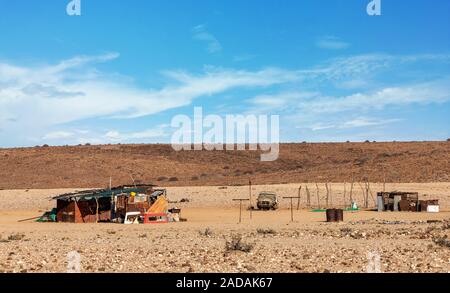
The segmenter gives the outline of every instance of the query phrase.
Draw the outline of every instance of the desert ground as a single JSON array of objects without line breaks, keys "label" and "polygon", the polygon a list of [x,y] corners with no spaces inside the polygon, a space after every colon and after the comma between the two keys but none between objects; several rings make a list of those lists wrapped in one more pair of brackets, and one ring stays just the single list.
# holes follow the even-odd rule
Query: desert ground
[{"label": "desert ground", "polygon": [[[21,220],[38,216],[56,206],[50,197],[76,189],[60,189],[0,190],[0,272],[66,272],[68,263],[67,254],[76,250],[81,256],[81,272],[365,272],[374,265],[369,262],[375,254],[380,256],[379,272],[450,272],[450,183],[386,183],[385,190],[418,191],[422,199],[440,199],[441,213],[382,212],[369,211],[347,212],[343,223],[325,223],[325,213],[313,212],[305,206],[305,183],[270,185],[254,185],[251,190],[254,197],[261,191],[275,191],[281,196],[297,196],[300,184],[303,189],[299,210],[294,209],[294,223],[290,219],[289,201],[282,199],[279,211],[261,212],[244,210],[239,224],[239,205],[232,198],[249,198],[249,186],[168,187],[168,196],[172,206],[182,207],[182,217],[187,218],[187,222],[158,225],[78,224],[19,222]],[[332,200],[329,204],[336,207],[344,205],[344,183],[332,183],[331,189]],[[355,183],[353,197],[361,207],[362,201],[362,192],[359,185]],[[312,195],[312,204],[316,206],[316,184],[307,183]],[[320,204],[324,206],[325,186],[319,183]],[[382,183],[371,183],[371,189],[374,194],[384,188]],[[347,204],[350,185],[345,185]],[[189,199],[189,203],[175,203],[182,199]],[[375,204],[370,198],[370,207]]]}]

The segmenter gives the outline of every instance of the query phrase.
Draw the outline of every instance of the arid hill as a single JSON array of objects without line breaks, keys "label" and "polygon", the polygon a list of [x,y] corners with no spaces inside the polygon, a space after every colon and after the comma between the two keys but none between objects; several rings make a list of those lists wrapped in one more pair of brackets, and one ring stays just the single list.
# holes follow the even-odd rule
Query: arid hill
[{"label": "arid hill", "polygon": [[387,143],[357,143],[281,144],[280,149],[280,158],[274,162],[261,162],[259,152],[247,151],[190,151],[176,152],[168,145],[123,145],[44,147],[9,149],[0,149],[0,189],[107,187],[111,176],[113,185],[129,184],[133,179],[138,183],[152,183],[164,186],[231,185],[247,184],[250,177],[254,184],[310,182],[350,182],[353,175],[356,181],[366,178],[373,182],[443,182],[450,181],[450,142],[391,142]]}]

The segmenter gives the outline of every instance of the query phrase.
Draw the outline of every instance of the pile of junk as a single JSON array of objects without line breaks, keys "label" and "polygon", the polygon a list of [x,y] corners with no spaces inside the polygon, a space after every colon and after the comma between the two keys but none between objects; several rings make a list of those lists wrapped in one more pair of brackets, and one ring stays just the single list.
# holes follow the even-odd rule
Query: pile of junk
[{"label": "pile of junk", "polygon": [[104,189],[87,190],[73,193],[63,194],[52,198],[57,201],[57,207],[50,212],[46,213],[37,220],[41,222],[83,223],[98,223],[103,222],[127,224],[155,224],[186,221],[186,219],[181,218],[181,209],[176,207],[169,209],[169,202],[167,198],[167,193],[165,189],[155,189],[155,185],[130,185]]},{"label": "pile of junk", "polygon": [[400,192],[396,191],[394,192],[380,192],[377,194],[378,202],[377,200],[378,211],[380,212],[384,211],[419,212],[438,213],[440,209],[439,204],[439,200],[419,200],[419,194],[416,192]]}]

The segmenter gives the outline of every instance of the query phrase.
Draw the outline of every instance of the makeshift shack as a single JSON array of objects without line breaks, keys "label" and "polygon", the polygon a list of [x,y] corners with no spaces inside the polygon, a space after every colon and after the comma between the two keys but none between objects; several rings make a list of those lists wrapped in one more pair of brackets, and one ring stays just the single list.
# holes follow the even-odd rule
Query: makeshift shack
[{"label": "makeshift shack", "polygon": [[56,218],[58,222],[79,223],[93,223],[102,222],[123,221],[127,212],[135,212],[133,211],[145,212],[161,195],[165,195],[165,191],[154,191],[154,185],[134,185],[132,186],[122,186],[109,189],[102,189],[90,190],[73,193],[64,194],[53,198],[57,203],[57,211]]},{"label": "makeshift shack", "polygon": [[438,204],[438,200],[424,201],[419,201],[419,194],[416,192],[400,192],[397,191],[393,192],[378,192],[378,211],[401,211],[403,212],[408,211],[412,212],[427,211],[429,212],[439,210]]}]

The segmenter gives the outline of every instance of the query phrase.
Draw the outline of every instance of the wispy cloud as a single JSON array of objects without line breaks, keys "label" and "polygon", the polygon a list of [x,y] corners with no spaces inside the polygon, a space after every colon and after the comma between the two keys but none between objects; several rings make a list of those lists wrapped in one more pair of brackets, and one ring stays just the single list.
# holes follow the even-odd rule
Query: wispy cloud
[{"label": "wispy cloud", "polygon": [[[110,53],[105,55],[76,57],[51,65],[34,65],[20,66],[10,62],[0,62],[0,141],[5,142],[11,137],[21,145],[46,140],[58,141],[101,142],[132,141],[162,137],[167,129],[153,128],[137,131],[133,129],[85,129],[86,134],[66,126],[71,123],[81,124],[85,121],[92,125],[104,118],[115,119],[132,119],[155,114],[189,105],[196,99],[225,94],[234,95],[230,102],[247,101],[239,104],[242,112],[278,113],[287,118],[292,117],[291,125],[293,121],[302,121],[317,128],[341,125],[335,127],[366,127],[375,126],[374,121],[369,119],[363,120],[342,113],[380,112],[391,106],[424,105],[444,103],[450,101],[450,76],[438,78],[420,74],[418,78],[410,78],[396,84],[391,81],[376,84],[371,81],[373,77],[384,76],[386,72],[398,72],[392,67],[415,64],[427,63],[445,65],[450,62],[450,55],[429,55],[394,56],[385,54],[374,54],[336,58],[313,67],[296,69],[266,68],[251,71],[209,66],[195,73],[184,70],[162,70],[163,83],[157,88],[147,88],[134,84],[129,77],[103,72],[97,68],[96,63],[113,61],[120,54]],[[240,90],[236,97],[235,89],[245,90],[248,95],[253,94],[253,98],[244,96]],[[390,121],[388,116],[384,121]]]},{"label": "wispy cloud", "polygon": [[207,51],[210,53],[216,53],[222,51],[222,45],[214,35],[208,31],[205,25],[197,25],[199,26],[195,26],[192,30],[192,34],[194,39],[197,40],[204,42],[207,44]]},{"label": "wispy cloud", "polygon": [[154,128],[148,129],[142,131],[132,132],[127,132],[123,133],[115,130],[110,131],[103,135],[106,140],[116,142],[123,142],[141,140],[141,142],[150,139],[159,138],[161,139],[170,135],[169,128],[170,125],[166,124],[161,124]]},{"label": "wispy cloud", "polygon": [[317,131],[333,129],[347,129],[364,127],[385,125],[397,122],[402,121],[402,119],[381,119],[367,118],[364,117],[355,119],[352,120],[335,123],[328,124],[320,123],[315,124],[310,127],[312,131]]},{"label": "wispy cloud", "polygon": [[322,36],[317,39],[316,44],[317,47],[322,49],[339,50],[345,49],[351,46],[350,45],[350,44],[341,40],[340,38],[332,36]]},{"label": "wispy cloud", "polygon": [[320,92],[304,92],[300,91],[280,93],[273,95],[266,95],[258,96],[247,101],[258,109],[259,108],[266,109],[271,107],[272,111],[287,109],[304,116],[322,114],[329,114],[352,111],[382,110],[389,106],[401,106],[413,104],[423,105],[430,104],[437,104],[450,101],[450,77],[423,83],[406,85],[395,87],[388,87],[380,89],[374,92],[364,93],[356,93],[344,96],[333,96],[321,94]]},{"label": "wispy cloud", "polygon": [[63,131],[54,131],[56,132],[51,132],[47,134],[43,137],[43,140],[53,140],[66,139],[74,136],[74,134],[73,132]]},{"label": "wispy cloud", "polygon": [[[19,133],[24,136],[34,136],[39,135],[48,139],[55,139],[55,133],[51,134],[49,129],[53,129],[58,125],[89,119],[107,118],[128,119],[145,116],[188,105],[196,98],[214,95],[238,88],[263,88],[274,85],[292,82],[298,79],[299,75],[292,71],[273,68],[251,71],[206,67],[203,72],[195,74],[180,70],[164,71],[163,75],[166,79],[166,84],[159,88],[143,88],[129,82],[129,78],[105,74],[93,67],[91,63],[110,61],[118,57],[118,54],[108,54],[104,56],[78,57],[52,65],[20,67],[6,63],[0,63],[0,120],[1,128],[9,131],[2,131],[2,136],[7,137],[8,133]],[[134,138],[139,138],[138,134],[128,136]],[[62,132],[58,132],[56,136],[61,138]]]}]

